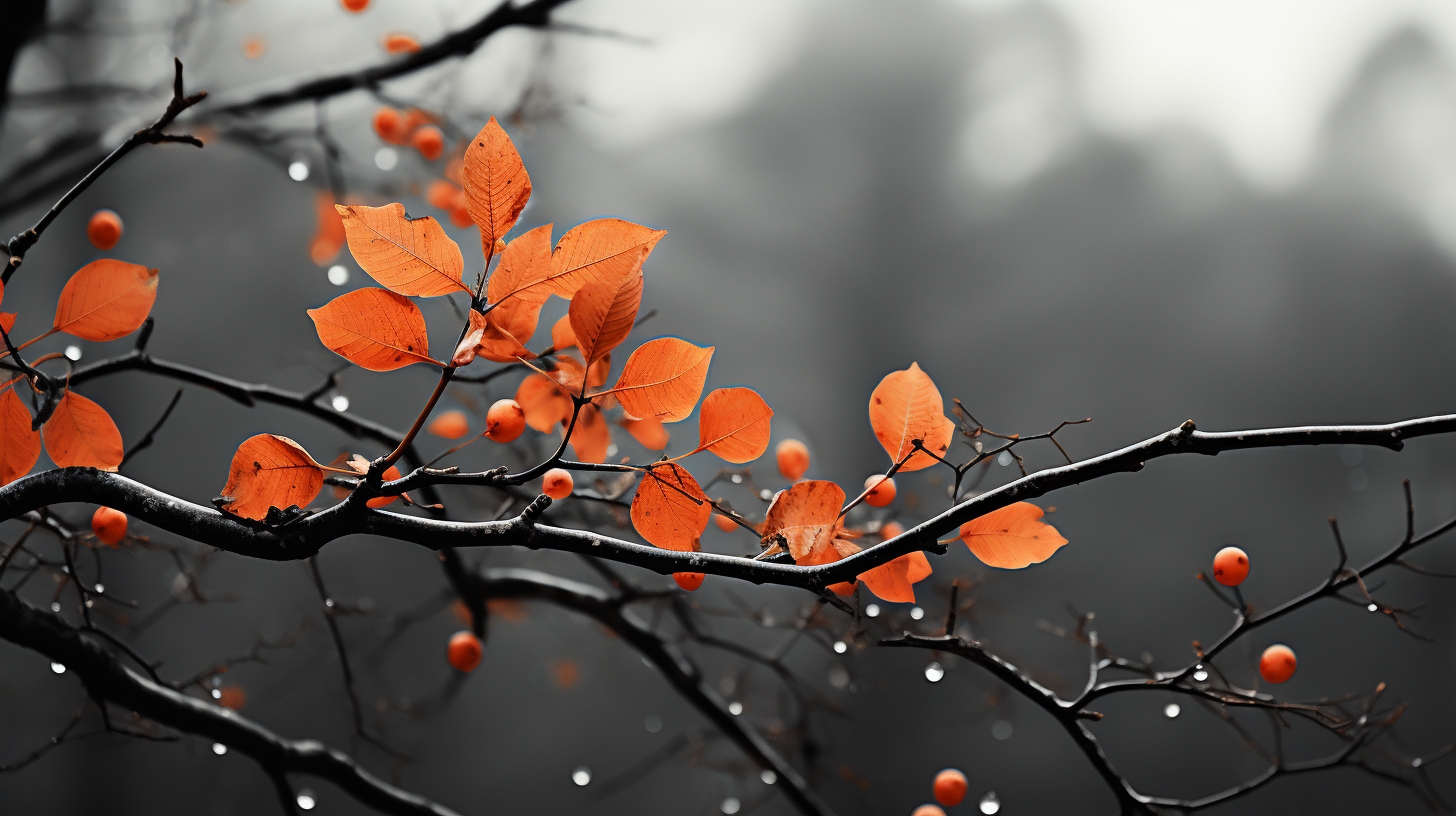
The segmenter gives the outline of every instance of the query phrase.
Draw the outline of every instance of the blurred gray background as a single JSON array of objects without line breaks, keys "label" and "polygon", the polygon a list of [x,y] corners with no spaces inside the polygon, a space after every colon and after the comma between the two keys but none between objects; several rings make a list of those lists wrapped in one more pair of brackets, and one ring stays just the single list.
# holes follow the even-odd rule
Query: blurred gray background
[{"label": "blurred gray background", "polygon": [[[648,263],[645,306],[659,311],[628,343],[666,334],[717,346],[709,386],[751,385],[776,409],[774,439],[798,437],[812,449],[811,476],[853,486],[886,463],[863,408],[879,378],[914,361],[995,431],[1039,433],[1066,419],[1094,418],[1058,435],[1074,458],[1099,454],[1193,420],[1204,430],[1315,423],[1382,422],[1451,411],[1456,402],[1456,7],[1442,0],[1182,0],[702,2],[578,0],[557,13],[575,31],[506,31],[463,60],[384,86],[383,96],[441,112],[466,134],[497,114],[522,150],[536,190],[523,227],[615,215],[670,230]],[[925,618],[888,603],[844,656],[828,648],[851,624],[838,613],[792,648],[788,661],[837,709],[815,711],[817,787],[844,814],[909,814],[942,766],[962,767],[972,787],[961,814],[994,790],[1005,814],[1106,813],[1114,801],[1057,726],[974,667],[947,658],[942,682],[925,681],[929,653],[872,647],[902,629],[934,633],[943,622],[951,578],[977,579],[962,629],[1064,693],[1084,683],[1084,649],[1038,628],[1090,610],[1111,649],[1171,669],[1226,628],[1229,614],[1193,579],[1220,546],[1239,544],[1254,562],[1244,594],[1257,608],[1275,605],[1324,579],[1336,558],[1326,519],[1337,515],[1356,561],[1369,560],[1403,533],[1402,477],[1412,479],[1420,530],[1456,513],[1451,440],[1420,439],[1401,453],[1323,447],[1168,460],[1045,498],[1069,544],[1048,563],[1020,572],[987,571],[957,544],[916,591]],[[305,567],[218,555],[206,561],[206,587],[234,601],[175,607],[137,638],[137,648],[183,678],[266,637],[298,640],[228,674],[249,693],[243,713],[290,737],[319,737],[463,813],[713,814],[734,798],[746,813],[792,811],[721,741],[656,762],[634,787],[602,789],[678,736],[711,731],[635,654],[579,616],[529,603],[520,621],[493,620],[484,663],[443,710],[425,706],[450,684],[441,645],[460,624],[444,609],[387,643],[396,616],[427,601],[444,583],[432,552],[362,537],[331,544],[318,559],[334,593],[371,609],[343,622],[375,728],[411,758],[401,764],[352,739],[335,657]],[[145,147],[108,174],[60,218],[4,295],[24,338],[43,330],[65,277],[95,256],[83,224],[96,207],[117,209],[127,232],[111,255],[162,268],[152,353],[248,381],[307,390],[336,365],[304,313],[342,291],[308,258],[317,185],[338,170],[349,197],[432,215],[419,191],[442,172],[407,149],[384,156],[367,120],[381,99],[362,92],[255,118],[211,120],[208,147]],[[174,53],[186,63],[189,86],[229,99],[385,59],[377,40],[394,29],[428,40],[476,19],[490,3],[380,0],[355,17],[330,0],[92,3],[51,2],[46,32],[16,59],[0,143],[0,172],[11,173],[70,133],[87,149],[116,142],[163,107]],[[1393,572],[1376,581],[1382,601],[1421,609],[1416,640],[1356,606],[1325,601],[1245,640],[1222,661],[1231,678],[1252,684],[1259,651],[1278,640],[1298,650],[1300,672],[1280,693],[1305,700],[1388,686],[1411,705],[1391,750],[1417,757],[1456,740],[1456,608],[1448,582]],[[0,775],[0,812],[23,814],[251,814],[278,810],[265,776],[249,761],[193,739],[158,745],[100,736],[65,745],[23,772]],[[1187,702],[1173,719],[1153,694],[1111,699],[1096,730],[1117,766],[1146,793],[1200,797],[1258,773],[1264,766],[1217,717]],[[256,432],[287,434],[326,461],[338,452],[383,453],[281,408],[246,408],[190,386],[155,446],[129,465],[131,476],[196,502],[216,496],[237,443]],[[48,740],[83,700],[78,684],[36,655],[0,644],[0,763]],[[1352,769],[1284,779],[1216,814],[1422,813],[1410,792]],[[802,593],[709,579],[696,596],[716,631],[769,651],[806,601]],[[345,372],[338,390],[360,414],[406,428],[431,387],[428,371]],[[156,420],[176,386],[129,373],[87,386],[133,442]],[[107,590],[152,609],[169,598],[178,571],[165,552],[104,552]],[[760,729],[783,724],[783,693],[769,673],[709,652],[710,675]],[[930,470],[902,479],[898,519],[914,522],[946,506],[944,477]],[[480,564],[528,566],[593,580],[576,558],[514,551],[471,554]],[[11,189],[4,234],[26,228],[60,191],[25,197]],[[514,378],[452,391],[446,406],[475,410],[515,390]],[[453,340],[457,318],[441,299],[424,304],[439,354]],[[341,793],[309,781],[323,815],[363,812]],[[1328,752],[1330,739],[1298,728],[1287,740],[1292,758]],[[51,338],[39,350],[79,346],[84,363],[131,348]],[[1456,569],[1453,542],[1438,543],[1415,559],[1433,569]],[[523,461],[481,443],[460,464],[481,467]],[[753,542],[709,528],[705,549],[747,553]],[[560,506],[554,522],[613,527],[611,517]],[[450,509],[483,516],[498,499],[455,492]],[[316,134],[320,121],[342,156],[331,172]],[[722,493],[750,513],[763,508],[744,487]],[[697,439],[692,420],[673,428],[675,452]],[[1059,462],[1050,445],[1028,448],[1031,467]],[[476,232],[451,229],[477,269]],[[345,252],[346,289],[370,283]],[[576,684],[555,682],[562,659],[580,667]],[[754,478],[775,490],[783,483],[766,460]],[[1009,480],[1016,468],[991,467],[985,486]],[[55,586],[35,583],[26,598],[44,604]],[[1456,795],[1449,769],[1433,771],[1445,796]],[[242,53],[248,37],[266,45],[256,60]],[[621,433],[622,455],[645,456]]]}]

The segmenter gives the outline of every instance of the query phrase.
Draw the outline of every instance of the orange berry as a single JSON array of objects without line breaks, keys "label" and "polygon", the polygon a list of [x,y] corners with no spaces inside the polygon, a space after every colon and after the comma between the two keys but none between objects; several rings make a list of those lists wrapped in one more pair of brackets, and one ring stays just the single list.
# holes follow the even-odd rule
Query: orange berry
[{"label": "orange berry", "polygon": [[714,513],[713,519],[718,528],[725,532],[733,532],[738,526],[734,520],[722,514]]},{"label": "orange berry", "polygon": [[542,489],[543,493],[555,500],[560,500],[570,495],[574,488],[574,481],[570,472],[560,468],[552,468],[546,472],[543,478]]},{"label": "orange berry", "polygon": [[241,46],[245,57],[249,59],[258,59],[264,54],[267,48],[266,40],[260,35],[253,35],[248,37],[242,42]]},{"label": "orange berry", "polygon": [[443,210],[451,210],[462,204],[463,198],[463,191],[451,182],[443,179],[438,179],[431,182],[427,189],[426,199],[428,204],[432,207]]},{"label": "orange berry", "polygon": [[90,218],[87,225],[87,237],[96,248],[103,250],[108,250],[114,247],[119,241],[123,233],[122,221],[117,213],[109,209],[99,209]]},{"label": "orange berry", "polygon": [[865,501],[872,507],[883,507],[892,503],[897,493],[897,489],[893,479],[877,475],[872,475],[865,480],[865,486],[868,490]]},{"label": "orange berry", "polygon": [[428,433],[447,439],[459,439],[469,432],[469,423],[462,411],[455,410],[442,413],[427,426]]},{"label": "orange berry", "polygon": [[673,577],[677,584],[685,591],[694,591],[701,586],[705,578],[705,574],[701,573],[687,572],[673,573]]},{"label": "orange berry", "polygon": [[948,768],[938,773],[934,780],[933,787],[935,799],[942,805],[949,807],[959,804],[965,796],[968,788],[968,781],[964,774],[959,770]]},{"label": "orange berry", "polygon": [[447,653],[447,658],[450,665],[459,671],[468,673],[478,666],[483,656],[483,647],[478,638],[471,631],[460,631],[453,635],[448,642]]},{"label": "orange berry", "polygon": [[904,527],[899,522],[893,521],[887,521],[882,524],[879,531],[879,534],[882,540],[887,540],[901,535],[904,531]]},{"label": "orange berry", "polygon": [[433,125],[426,125],[415,130],[411,138],[412,144],[426,160],[433,161],[439,158],[443,152],[444,144],[443,134],[439,128]]},{"label": "orange berry", "polygon": [[920,806],[913,812],[912,816],[946,816],[945,811],[939,806],[932,804],[926,804]]},{"label": "orange berry", "polygon": [[471,226],[475,223],[469,213],[468,209],[463,203],[463,190],[462,193],[462,201],[460,205],[452,209],[449,216],[452,225],[462,228]]},{"label": "orange berry", "polygon": [[404,132],[411,135],[418,128],[424,125],[430,124],[435,121],[434,117],[430,114],[418,108],[412,107],[406,110],[404,116]]},{"label": "orange berry", "polygon": [[810,460],[808,448],[800,441],[793,439],[788,439],[779,443],[776,449],[776,455],[779,471],[784,478],[795,481],[802,477],[808,469]]},{"label": "orange berry", "polygon": [[523,432],[526,424],[524,412],[520,405],[513,399],[501,399],[493,404],[487,412],[485,435],[493,441],[507,443],[517,439]]},{"label": "orange berry", "polygon": [[1267,648],[1263,653],[1260,660],[1259,669],[1261,676],[1268,682],[1276,684],[1285,682],[1291,678],[1297,669],[1297,659],[1294,652],[1288,646],[1281,644],[1274,644]]},{"label": "orange berry", "polygon": [[1244,551],[1236,547],[1226,547],[1217,552],[1213,561],[1213,574],[1216,581],[1227,586],[1236,586],[1242,583],[1247,577],[1250,567],[1248,558]]},{"label": "orange berry", "polygon": [[342,7],[349,12],[358,13],[362,13],[368,6],[371,0],[340,0]]},{"label": "orange berry", "polygon": [[396,144],[402,144],[405,136],[403,117],[399,111],[391,107],[386,106],[376,110],[372,120],[373,127],[379,137],[384,141]]},{"label": "orange berry", "polygon": [[419,41],[411,35],[400,33],[392,33],[385,36],[383,46],[388,54],[413,53],[422,50]]},{"label": "orange berry", "polygon": [[116,548],[125,537],[128,524],[128,517],[120,511],[104,506],[98,508],[93,515],[91,525],[96,537],[104,543]]}]

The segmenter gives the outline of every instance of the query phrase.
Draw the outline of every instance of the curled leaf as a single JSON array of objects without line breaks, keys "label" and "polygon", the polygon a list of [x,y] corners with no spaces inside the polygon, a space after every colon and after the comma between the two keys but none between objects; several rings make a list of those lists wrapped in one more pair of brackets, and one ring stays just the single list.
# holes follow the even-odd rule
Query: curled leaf
[{"label": "curled leaf", "polygon": [[680,339],[667,337],[648,341],[637,348],[628,359],[617,383],[611,390],[628,414],[635,418],[656,418],[666,422],[680,421],[691,414],[704,386],[714,347],[701,348]]},{"label": "curled leaf", "polygon": [[766,451],[770,438],[770,420],[774,412],[756,392],[746,387],[716,389],[703,400],[699,422],[700,442],[697,451],[707,450],[730,462],[741,464],[755,460]]},{"label": "curled leaf", "polygon": [[394,203],[382,207],[338,206],[351,254],[362,269],[380,284],[401,295],[430,297],[470,290],[462,283],[463,257],[459,248],[445,233],[441,226],[431,217],[409,218],[402,204]]},{"label": "curled leaf", "polygon": [[0,393],[0,487],[28,474],[38,460],[42,449],[41,434],[31,428],[31,415],[12,388],[5,388]]},{"label": "curled leaf", "polygon": [[235,515],[255,520],[263,520],[271,507],[286,509],[291,506],[306,507],[318,495],[323,484],[323,471],[306,450],[291,439],[269,434],[259,434],[243,442],[232,459],[228,479],[217,506]]},{"label": "curled leaf", "polygon": [[94,467],[103,471],[116,472],[124,455],[122,437],[114,422],[106,411],[96,403],[67,389],[42,429],[45,449],[58,467]]},{"label": "curled leaf", "polygon": [[[927,450],[943,456],[953,439],[955,424],[945,416],[942,397],[932,380],[914,362],[909,369],[893,372],[885,377],[873,391],[869,405],[870,422],[876,436],[893,461],[897,462],[915,450],[913,440],[920,439]],[[915,471],[936,464],[936,459],[923,451],[916,451],[901,468],[902,471]]]},{"label": "curled leaf", "polygon": [[493,254],[495,240],[503,238],[514,225],[530,197],[531,183],[523,162],[513,142],[492,116],[487,124],[471,142],[463,161],[463,185],[467,201],[467,212],[480,230],[484,251],[488,255]]},{"label": "curled leaf", "polygon": [[418,307],[407,298],[384,289],[364,288],[341,295],[320,308],[308,310],[323,344],[360,367],[375,371],[389,371],[416,363],[440,364],[429,357],[428,340],[424,319]]},{"label": "curled leaf", "polygon": [[765,548],[776,545],[789,551],[795,562],[804,565],[828,563],[839,560],[840,556],[835,553],[833,543],[842,529],[839,520],[839,512],[845,501],[845,492],[834,482],[822,480],[809,480],[799,482],[778,494],[769,507],[761,533],[762,543]]},{"label": "curled leaf", "polygon": [[1019,569],[1047,560],[1061,547],[1069,542],[1051,526],[1039,520],[1043,515],[1041,508],[1027,502],[1018,502],[964,523],[960,529],[960,536],[979,559],[989,566],[1006,569]]},{"label": "curled leaf", "polygon": [[63,289],[59,298],[53,325],[55,330],[93,341],[113,340],[134,332],[146,319],[156,299],[158,280],[158,270],[113,259],[99,259],[84,266],[73,275]]},{"label": "curled leaf", "polygon": [[634,527],[645,540],[659,548],[688,552],[698,552],[699,540],[711,516],[711,509],[701,488],[691,474],[676,464],[670,464],[652,466],[644,475],[631,505],[630,516]]}]

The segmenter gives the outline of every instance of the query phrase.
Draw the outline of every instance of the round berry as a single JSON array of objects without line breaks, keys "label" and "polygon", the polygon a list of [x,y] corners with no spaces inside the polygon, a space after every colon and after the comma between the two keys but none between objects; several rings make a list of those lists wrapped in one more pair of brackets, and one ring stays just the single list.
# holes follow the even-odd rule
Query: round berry
[{"label": "round berry", "polygon": [[451,410],[443,413],[430,423],[427,429],[431,434],[447,439],[457,439],[463,437],[469,430],[469,424],[463,412],[456,410]]},{"label": "round berry", "polygon": [[875,507],[884,507],[892,503],[896,495],[897,489],[893,479],[877,475],[872,475],[865,480],[865,487],[868,491],[865,500],[868,505]]},{"label": "round berry", "polygon": [[724,532],[733,532],[738,526],[734,520],[722,514],[714,513],[713,519],[718,528]]},{"label": "round berry", "polygon": [[444,138],[440,128],[434,125],[425,125],[415,130],[411,138],[412,144],[426,160],[431,161],[438,159],[443,152],[444,144]]},{"label": "round berry", "polygon": [[104,506],[98,508],[93,515],[91,526],[97,538],[104,543],[114,548],[125,538],[128,524],[128,517],[120,511]]},{"label": "round berry", "polygon": [[1261,675],[1267,682],[1277,684],[1286,682],[1293,676],[1297,668],[1297,659],[1293,650],[1283,644],[1274,644],[1267,648],[1263,653],[1260,660],[1259,669]]},{"label": "round berry", "polygon": [[342,7],[349,12],[360,13],[367,9],[371,0],[340,0]]},{"label": "round berry", "polygon": [[118,243],[123,233],[123,227],[121,219],[115,211],[108,209],[99,209],[90,218],[87,225],[87,237],[96,248],[103,250],[110,250]]},{"label": "round berry", "polygon": [[673,573],[673,577],[677,584],[685,591],[694,591],[701,586],[705,578],[705,574],[701,573],[687,572],[681,572],[679,573]]},{"label": "round berry", "polygon": [[483,648],[481,642],[472,632],[463,630],[454,634],[449,640],[447,648],[447,659],[451,666],[462,672],[470,672],[480,664],[483,654]]},{"label": "round berry", "polygon": [[402,33],[392,33],[385,36],[382,43],[385,50],[388,54],[415,53],[421,50],[421,45],[415,37]]},{"label": "round berry", "polygon": [[404,121],[401,113],[396,109],[386,106],[378,109],[375,113],[372,121],[373,127],[378,136],[384,141],[396,144],[402,144],[405,136],[404,127]]},{"label": "round berry", "polygon": [[808,448],[801,441],[794,439],[788,439],[779,443],[776,449],[776,455],[779,471],[784,478],[795,481],[802,477],[808,469],[810,460]]},{"label": "round berry", "polygon": [[932,804],[924,804],[919,807],[913,812],[912,816],[946,816],[945,811],[939,806]]},{"label": "round berry", "polygon": [[513,399],[501,399],[493,404],[487,412],[485,435],[493,441],[507,443],[516,439],[523,433],[526,423],[524,412],[520,405]]},{"label": "round berry", "polygon": [[1217,552],[1213,561],[1213,574],[1216,581],[1227,586],[1236,586],[1242,583],[1247,577],[1250,567],[1248,557],[1244,551],[1236,547],[1226,547]]},{"label": "round berry", "polygon": [[949,807],[959,804],[967,794],[968,782],[966,777],[959,769],[947,768],[938,773],[934,779],[933,788],[936,801],[942,805]]},{"label": "round berry", "polygon": [[552,468],[544,475],[542,485],[542,492],[554,500],[560,500],[570,496],[574,488],[574,481],[570,472],[560,468]]},{"label": "round berry", "polygon": [[905,531],[903,525],[895,521],[886,521],[880,526],[879,534],[882,540],[887,540],[901,535]]}]

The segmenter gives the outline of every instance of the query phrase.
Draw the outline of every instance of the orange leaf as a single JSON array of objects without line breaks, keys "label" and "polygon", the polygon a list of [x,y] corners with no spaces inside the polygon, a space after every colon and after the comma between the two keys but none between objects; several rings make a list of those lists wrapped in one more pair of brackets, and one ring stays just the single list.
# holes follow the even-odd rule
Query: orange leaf
[{"label": "orange leaf", "polygon": [[440,364],[429,357],[427,332],[423,316],[417,306],[406,297],[378,288],[364,288],[341,295],[319,309],[307,310],[324,345],[359,366],[372,371],[390,371],[415,363]]},{"label": "orange leaf", "polygon": [[318,192],[315,197],[315,206],[317,222],[316,232],[310,247],[310,258],[319,266],[329,265],[338,255],[346,242],[346,230],[340,214],[335,208],[336,201],[329,192]]},{"label": "orange leaf", "polygon": [[[371,464],[369,460],[357,455],[341,457],[349,467],[362,475],[367,473]],[[380,508],[388,505],[399,499],[398,495],[380,496],[365,501],[368,508]],[[396,466],[390,466],[382,476],[382,480],[386,482],[401,479],[401,474]],[[340,488],[335,488],[335,496],[341,498],[347,495],[348,491],[344,490],[341,496]]]},{"label": "orange leaf", "polygon": [[541,432],[549,432],[558,424],[569,419],[573,409],[573,403],[569,391],[559,383],[543,375],[532,373],[522,381],[515,395],[515,400],[522,408],[528,424],[534,429]]},{"label": "orange leaf", "polygon": [[324,478],[322,469],[303,448],[291,439],[269,434],[260,434],[247,439],[239,448],[232,459],[228,479],[218,506],[238,516],[255,520],[264,520],[270,507],[284,509],[295,505],[301,508],[311,503],[321,490]]},{"label": "orange leaf", "polygon": [[492,116],[487,124],[472,141],[464,156],[463,171],[463,185],[467,199],[467,211],[480,230],[485,255],[492,255],[496,240],[504,237],[515,224],[531,193],[531,182],[513,142]]},{"label": "orange leaf", "polygon": [[639,265],[620,278],[599,280],[584,285],[571,299],[568,315],[576,342],[588,365],[603,357],[623,341],[632,330],[643,294],[643,275]]},{"label": "orange leaf", "polygon": [[[900,603],[915,603],[913,584],[929,576],[932,570],[928,560],[923,552],[915,551],[896,558],[886,563],[863,572],[858,577],[873,594],[885,601]],[[856,552],[860,548],[851,544]],[[840,542],[842,546],[848,542]],[[852,553],[844,552],[846,556]]]},{"label": "orange leaf", "polygon": [[28,474],[38,460],[42,449],[40,433],[31,429],[31,415],[12,388],[6,388],[0,395],[0,487]]},{"label": "orange leaf", "polygon": [[0,313],[0,327],[7,335],[12,331],[18,313]]},{"label": "orange leaf", "polygon": [[714,347],[700,348],[680,339],[666,337],[651,340],[637,348],[628,359],[616,385],[611,390],[628,414],[638,419],[657,418],[665,422],[681,421],[690,415],[702,392]]},{"label": "orange leaf", "polygon": [[459,248],[445,233],[437,221],[431,217],[409,218],[402,204],[394,203],[382,207],[338,206],[351,252],[359,266],[380,284],[401,295],[429,297],[470,290],[462,283],[463,257]]},{"label": "orange leaf", "polygon": [[624,220],[607,218],[587,222],[574,227],[562,236],[552,255],[550,275],[541,283],[552,293],[570,299],[587,283],[621,278],[642,264],[666,231],[653,229]]},{"label": "orange leaf", "polygon": [[570,315],[568,314],[559,319],[553,326],[551,332],[553,349],[562,350],[576,345],[576,338],[570,322]]},{"label": "orange leaf", "polygon": [[53,325],[55,330],[93,341],[114,340],[136,331],[147,317],[157,296],[158,270],[113,259],[99,259],[84,266],[70,278],[60,295]]},{"label": "orange leaf", "polygon": [[620,423],[637,441],[649,450],[664,450],[669,441],[669,435],[659,419],[623,419]]},{"label": "orange leaf", "polygon": [[761,535],[764,546],[777,545],[788,549],[796,563],[805,564],[829,563],[840,559],[833,549],[833,543],[840,530],[839,513],[845,502],[845,493],[836,483],[822,480],[800,481],[778,494],[768,509]]},{"label": "orange leaf", "polygon": [[699,423],[700,441],[697,451],[708,450],[727,461],[740,464],[755,460],[766,451],[770,437],[770,419],[774,412],[754,390],[745,387],[716,389],[703,400]]},{"label": "orange leaf", "polygon": [[[893,372],[885,377],[873,391],[869,405],[869,419],[876,436],[893,461],[898,462],[914,449],[913,440],[920,439],[927,450],[943,455],[953,440],[955,424],[945,417],[942,398],[934,382],[913,362],[909,369]],[[936,459],[924,452],[917,452],[902,466],[901,471],[914,471],[936,464]]]},{"label": "orange leaf", "polygon": [[584,462],[599,463],[605,462],[607,451],[611,443],[610,428],[601,410],[596,405],[587,405],[582,408],[571,436],[570,443],[577,459]]},{"label": "orange leaf", "polygon": [[520,235],[507,244],[500,262],[488,281],[486,291],[487,299],[494,304],[510,298],[539,304],[546,302],[551,293],[548,287],[541,285],[550,276],[551,262],[551,238],[552,224],[545,224]]},{"label": "orange leaf", "polygon": [[631,506],[630,515],[633,525],[640,535],[650,543],[664,549],[688,552],[698,552],[699,540],[711,516],[711,509],[702,490],[691,474],[676,464],[653,466],[643,477]]},{"label": "orange leaf", "polygon": [[58,467],[94,467],[104,471],[116,472],[124,455],[122,438],[115,424],[107,412],[96,403],[78,394],[67,390],[42,429],[45,449]]},{"label": "orange leaf", "polygon": [[960,529],[960,536],[979,559],[989,566],[1006,569],[1019,569],[1047,560],[1061,547],[1068,543],[1053,527],[1041,521],[1044,512],[1034,504],[1019,502],[964,523]]}]

